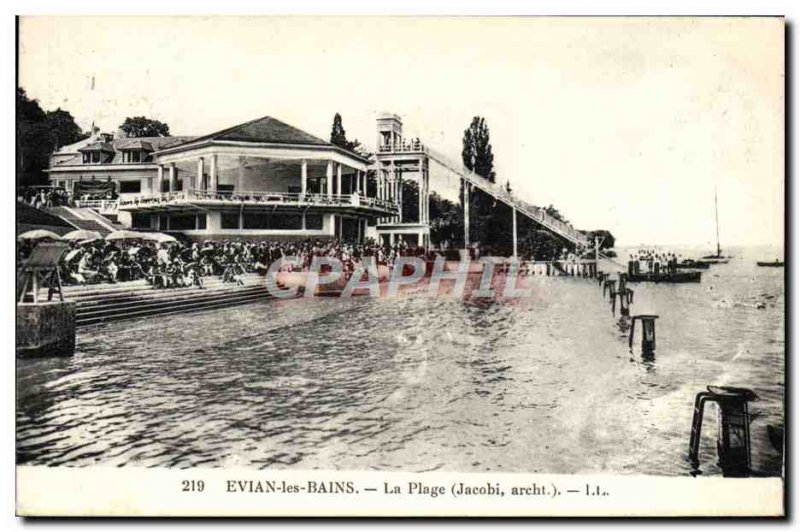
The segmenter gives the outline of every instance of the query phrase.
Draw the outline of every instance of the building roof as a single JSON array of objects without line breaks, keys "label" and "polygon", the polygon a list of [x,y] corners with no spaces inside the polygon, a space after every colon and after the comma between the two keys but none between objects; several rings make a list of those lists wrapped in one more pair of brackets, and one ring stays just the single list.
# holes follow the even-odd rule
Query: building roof
[{"label": "building roof", "polygon": [[266,116],[248,122],[194,139],[195,142],[218,140],[245,142],[288,144],[300,144],[322,146],[333,146],[330,143],[272,117]]},{"label": "building roof", "polygon": [[[123,164],[122,152],[126,150],[141,149],[148,151],[155,151],[160,149],[164,149],[193,140],[196,137],[184,136],[173,136],[171,137],[156,137],[122,138],[116,139],[108,143],[102,143],[110,146],[111,150],[103,150],[114,153],[112,160],[104,164]],[[66,166],[83,165],[82,155],[78,154],[68,159],[65,159],[51,166],[53,167]],[[85,144],[86,146],[77,150],[77,152],[91,150],[91,146],[99,142]],[[63,156],[69,153],[59,150]]]},{"label": "building roof", "polygon": [[104,142],[94,142],[84,147],[79,149],[78,151],[103,151],[113,153],[114,149],[110,143]]},{"label": "building roof", "polygon": [[154,151],[152,143],[142,139],[143,138],[129,138],[127,139],[120,139],[120,140],[115,147],[118,150],[126,151],[137,150]]}]

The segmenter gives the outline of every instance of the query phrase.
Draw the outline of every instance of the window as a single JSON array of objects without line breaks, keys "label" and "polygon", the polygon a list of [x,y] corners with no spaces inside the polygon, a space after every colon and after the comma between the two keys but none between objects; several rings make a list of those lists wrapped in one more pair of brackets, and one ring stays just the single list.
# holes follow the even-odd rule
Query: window
[{"label": "window", "polygon": [[255,213],[248,213],[243,215],[243,229],[270,229],[270,218],[269,214]]},{"label": "window", "polygon": [[132,222],[132,227],[137,228],[145,228],[149,229],[151,226],[151,219],[150,214],[137,213],[133,213],[131,218]]},{"label": "window", "polygon": [[323,230],[323,218],[321,214],[306,214],[306,229],[313,230]]},{"label": "window", "polygon": [[198,214],[197,216],[196,214],[197,229],[204,230],[207,228],[207,216],[204,214]]},{"label": "window", "polygon": [[139,150],[127,150],[122,152],[123,163],[132,163],[145,162],[147,158],[146,152]]},{"label": "window", "polygon": [[196,227],[196,217],[193,213],[189,215],[171,215],[169,222],[170,230],[194,230]]},{"label": "window", "polygon": [[302,227],[302,215],[290,214],[276,214],[271,217],[271,227],[276,229],[289,230],[300,230]]},{"label": "window", "polygon": [[239,229],[239,212],[223,212],[221,216],[221,229]]},{"label": "window", "polygon": [[141,180],[133,180],[129,181],[119,181],[119,193],[141,193]]}]

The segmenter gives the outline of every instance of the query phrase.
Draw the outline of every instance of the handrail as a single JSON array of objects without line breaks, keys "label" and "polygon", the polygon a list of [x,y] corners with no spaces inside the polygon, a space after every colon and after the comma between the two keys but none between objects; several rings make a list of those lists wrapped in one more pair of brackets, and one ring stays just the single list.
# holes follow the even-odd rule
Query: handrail
[{"label": "handrail", "polygon": [[424,144],[418,140],[410,142],[403,142],[392,144],[383,144],[378,146],[378,153],[396,153],[419,152],[426,152],[427,150]]},{"label": "handrail", "polygon": [[286,203],[317,206],[322,205],[359,206],[372,207],[394,212],[398,210],[397,203],[357,194],[343,194],[331,195],[315,193],[296,193],[253,191],[241,191],[227,192],[200,190],[189,190],[177,192],[145,195],[119,201],[120,207],[131,205],[140,206],[152,204],[175,203],[186,201],[210,201],[224,203],[230,202],[237,203],[243,202],[261,204]]},{"label": "handrail", "polygon": [[446,157],[434,150],[427,148],[429,157],[458,174],[466,181],[488,194],[514,208],[538,223],[572,242],[581,246],[589,246],[590,242],[587,236],[582,232],[548,214],[541,208],[529,205],[515,198],[505,189],[464,167],[453,164]]}]

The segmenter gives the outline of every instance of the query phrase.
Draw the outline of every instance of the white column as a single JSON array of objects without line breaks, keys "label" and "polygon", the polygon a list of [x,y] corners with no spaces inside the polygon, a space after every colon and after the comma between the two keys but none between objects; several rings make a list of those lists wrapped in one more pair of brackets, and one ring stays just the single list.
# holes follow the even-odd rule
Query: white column
[{"label": "white column", "polygon": [[398,218],[399,224],[403,222],[402,210],[403,196],[402,173],[395,170],[397,174],[397,203],[399,208],[398,211]]},{"label": "white column", "polygon": [[211,157],[210,167],[209,188],[211,192],[216,192],[217,188],[217,164],[218,156],[214,153]]},{"label": "white column", "polygon": [[[301,192],[304,196],[307,191],[307,160],[303,159],[301,165]],[[305,215],[303,215],[304,224],[305,222]],[[305,224],[304,226],[303,228],[305,228]]]},{"label": "white column", "polygon": [[383,172],[379,167],[376,171],[377,193],[377,197],[379,200],[383,200]]},{"label": "white column", "polygon": [[333,161],[329,160],[327,164],[326,173],[326,188],[327,196],[331,199],[332,193],[333,169]]},{"label": "white column", "polygon": [[156,182],[155,187],[154,194],[161,194],[162,189],[162,185],[164,177],[164,166],[159,163],[158,168]]},{"label": "white column", "polygon": [[337,194],[341,196],[343,192],[342,189],[342,165],[341,163],[337,163],[337,189],[336,187]]},{"label": "white column", "polygon": [[466,181],[464,181],[463,198],[464,227],[464,239],[465,249],[469,248],[470,238],[469,231],[470,199],[470,195],[469,188],[470,184]]},{"label": "white column", "polygon": [[419,163],[418,202],[418,223],[424,223],[424,209],[423,207],[425,194],[424,191],[424,177],[423,160],[420,158]]},{"label": "white column", "polygon": [[169,172],[169,192],[172,193],[176,191],[177,185],[176,167],[175,163],[170,163]]},{"label": "white column", "polygon": [[517,238],[517,212],[515,207],[512,207],[512,226],[513,248],[513,256],[515,259],[518,257]]},{"label": "white column", "polygon": [[197,163],[196,189],[202,190],[203,186],[204,162],[203,157],[199,157]]},{"label": "white column", "polygon": [[362,171],[358,170],[357,169],[353,175],[353,179],[355,180],[355,193],[359,195],[361,194],[361,181]]}]

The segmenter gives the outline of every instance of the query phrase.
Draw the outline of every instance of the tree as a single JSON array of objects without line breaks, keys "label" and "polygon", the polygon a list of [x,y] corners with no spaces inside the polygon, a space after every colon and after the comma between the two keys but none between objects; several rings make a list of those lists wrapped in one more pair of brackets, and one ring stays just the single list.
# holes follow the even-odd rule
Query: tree
[{"label": "tree", "polygon": [[332,127],[330,138],[330,142],[340,147],[344,147],[347,142],[346,133],[343,127],[341,115],[337,112],[334,117]]},{"label": "tree", "polygon": [[50,142],[54,150],[67,145],[72,144],[87,137],[81,130],[75,121],[72,115],[68,111],[58,108],[54,111],[48,111],[46,114],[46,121],[49,132]]},{"label": "tree", "polygon": [[119,127],[129,138],[148,137],[166,137],[170,135],[169,129],[168,125],[157,120],[148,118],[143,116],[127,117],[123,123]]},{"label": "tree", "polygon": [[402,185],[403,189],[402,194],[402,202],[401,206],[402,212],[402,219],[404,223],[415,223],[419,221],[419,188],[417,183],[413,181],[409,181],[403,180]]},{"label": "tree", "polygon": [[[462,145],[462,161],[465,167],[470,170],[490,181],[495,183],[496,177],[493,167],[493,156],[488,127],[483,117],[475,116],[464,133]],[[492,231],[502,223],[503,213],[499,212],[495,199],[479,189],[475,188],[470,195],[470,239],[474,242],[478,242],[484,247],[493,243],[500,236]],[[461,196],[463,199],[463,180],[461,186]]]},{"label": "tree", "polygon": [[24,89],[18,87],[16,101],[16,159],[17,181],[19,186],[39,184],[46,182],[46,178],[42,171],[47,166],[48,142],[48,137],[45,123],[46,115],[39,105],[37,100],[28,98]]},{"label": "tree", "polygon": [[612,233],[607,230],[594,230],[588,232],[587,235],[593,245],[595,237],[596,239],[597,237],[600,244],[599,247],[601,250],[606,249],[611,249],[615,247],[615,238]]},{"label": "tree", "polygon": [[495,181],[495,173],[493,167],[493,155],[489,135],[489,130],[484,118],[475,115],[469,127],[465,130],[462,145],[462,156],[463,164],[470,170],[494,183]]},{"label": "tree", "polygon": [[334,117],[332,127],[330,138],[331,143],[352,152],[362,155],[366,155],[365,152],[360,143],[357,139],[353,141],[348,141],[346,137],[346,133],[343,127],[341,115],[337,112]]},{"label": "tree", "polygon": [[558,220],[566,224],[569,224],[568,220],[564,216],[564,215],[560,213],[558,209],[551,204],[544,209],[545,213]]},{"label": "tree", "polygon": [[48,180],[43,170],[49,166],[49,156],[56,149],[86,138],[70,113],[59,108],[54,111],[46,112],[41,108],[37,100],[29,98],[24,89],[18,87],[16,101],[17,119],[16,124],[16,140],[17,156],[16,160],[17,184],[23,186],[45,184]]},{"label": "tree", "polygon": [[459,246],[463,240],[463,220],[460,207],[456,204],[440,196],[435,192],[431,192],[429,199],[430,231],[431,242],[438,245],[445,246],[454,245]]}]

